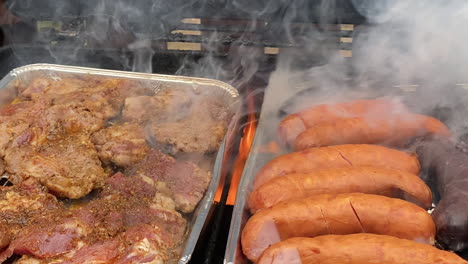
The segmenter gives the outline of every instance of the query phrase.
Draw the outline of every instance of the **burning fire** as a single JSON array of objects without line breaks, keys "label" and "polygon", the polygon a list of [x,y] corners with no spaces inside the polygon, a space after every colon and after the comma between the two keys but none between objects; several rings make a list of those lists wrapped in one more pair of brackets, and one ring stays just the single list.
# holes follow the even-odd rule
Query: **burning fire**
[{"label": "burning fire", "polygon": [[[249,155],[257,127],[258,120],[255,113],[255,101],[253,96],[248,96],[247,103],[247,107],[248,113],[247,121],[243,129],[243,136],[240,141],[239,151],[234,164],[232,172],[231,182],[226,203],[228,205],[234,205],[236,198],[237,191],[247,159]],[[281,148],[277,142],[273,141],[265,145],[260,147],[259,151],[263,153],[279,153],[281,150]],[[217,203],[221,200],[221,196],[223,192],[224,183],[221,183],[218,189],[214,199]]]},{"label": "burning fire", "polygon": [[[227,199],[226,204],[233,205],[235,201],[237,190],[244,167],[249,154],[250,150],[255,134],[257,126],[258,121],[255,114],[254,97],[252,96],[248,96],[247,103],[247,109],[249,114],[247,118],[247,121],[243,129],[243,136],[240,141],[239,151],[232,172],[231,183]],[[221,196],[223,191],[224,184],[222,182],[215,195],[214,201],[218,202],[221,200]]]},{"label": "burning fire", "polygon": [[257,126],[258,121],[255,115],[254,110],[253,97],[250,97],[248,101],[248,107],[249,113],[248,117],[247,122],[243,129],[243,136],[240,142],[239,152],[232,173],[231,183],[226,203],[228,205],[234,205],[236,197],[238,187],[242,174],[246,161],[250,152],[250,150],[255,134]]}]

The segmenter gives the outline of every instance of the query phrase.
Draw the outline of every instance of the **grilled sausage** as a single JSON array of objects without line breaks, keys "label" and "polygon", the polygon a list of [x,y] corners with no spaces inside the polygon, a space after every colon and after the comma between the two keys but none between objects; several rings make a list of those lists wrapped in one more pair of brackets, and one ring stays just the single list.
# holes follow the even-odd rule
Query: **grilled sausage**
[{"label": "grilled sausage", "polygon": [[430,214],[423,209],[407,201],[376,195],[357,193],[348,193],[337,195],[321,195],[279,204],[269,209],[260,210],[248,220],[243,230],[241,240],[243,252],[250,260],[255,261],[259,258],[263,251],[271,245],[285,239],[293,237],[313,237],[323,235],[336,234],[371,233],[388,235],[430,244],[434,244],[435,226]]},{"label": "grilled sausage", "polygon": [[331,104],[320,104],[287,116],[280,122],[278,132],[281,140],[287,144],[292,145],[297,136],[306,129],[314,126],[322,122],[332,122],[342,118],[363,117],[386,119],[399,113],[407,113],[409,111],[400,101],[384,97],[386,98],[380,98],[368,100],[359,100],[348,102],[342,102]]},{"label": "grilled sausage", "polygon": [[453,253],[441,250],[431,246],[389,236],[370,234],[354,234],[350,235],[329,235],[312,238],[306,238],[300,237],[288,239],[273,245],[265,251],[259,260],[257,264],[281,264],[285,263],[292,264],[373,264],[377,263],[392,264],[464,264],[468,263],[460,257]]},{"label": "grilled sausage", "polygon": [[365,118],[359,117],[342,119],[331,122],[320,123],[302,132],[294,141],[294,150],[301,150],[312,147],[317,147],[344,144],[374,144],[401,145],[416,137],[429,134],[434,134],[449,137],[450,133],[449,129],[440,121],[432,117],[416,114],[407,114],[383,119],[381,118]]},{"label": "grilled sausage", "polygon": [[426,209],[430,209],[432,202],[432,194],[430,189],[419,176],[404,171],[365,166],[361,167],[335,168],[315,171],[310,173],[300,174],[291,174],[275,178],[259,187],[251,193],[249,200],[249,208],[254,214],[257,210],[270,207],[281,202],[323,194],[335,194],[355,192],[384,195],[389,197],[404,198]]},{"label": "grilled sausage", "polygon": [[277,157],[269,162],[257,173],[254,185],[255,189],[272,179],[279,176],[294,173],[305,173],[312,172],[319,169],[360,166],[373,166],[385,168],[402,170],[414,174],[419,174],[420,167],[419,162],[416,156],[400,151],[376,145],[356,144],[357,145],[350,144],[348,145],[341,145],[317,148],[312,148],[297,152],[287,154]]},{"label": "grilled sausage", "polygon": [[440,244],[449,249],[456,251],[460,251],[468,248],[468,155],[460,151],[450,142],[446,140],[434,139],[435,140],[423,141],[417,147],[417,152],[420,156],[421,162],[426,168],[430,168],[432,173],[425,174],[427,182],[436,183],[441,199],[438,203],[432,215],[437,226],[437,239]]}]

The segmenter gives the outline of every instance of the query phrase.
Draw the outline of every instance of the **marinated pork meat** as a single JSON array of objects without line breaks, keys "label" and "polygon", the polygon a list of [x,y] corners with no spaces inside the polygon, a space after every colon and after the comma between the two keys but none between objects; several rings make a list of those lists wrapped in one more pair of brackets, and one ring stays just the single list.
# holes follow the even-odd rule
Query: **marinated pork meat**
[{"label": "marinated pork meat", "polygon": [[31,102],[25,101],[10,105],[6,106],[0,108],[0,157],[4,156],[6,148],[13,139],[28,128],[34,121],[36,117],[41,115],[41,114],[50,104],[50,102],[46,100],[41,100],[37,102]]},{"label": "marinated pork meat", "polygon": [[101,84],[97,86],[95,90],[99,90],[98,94],[106,98],[111,105],[117,109],[121,109],[127,97],[141,96],[152,95],[153,91],[147,87],[145,87],[136,81],[127,80],[123,79],[107,79],[109,80],[104,80]]},{"label": "marinated pork meat", "polygon": [[39,77],[32,80],[30,84],[23,90],[20,86],[20,92],[21,96],[29,98],[37,96],[41,94],[48,94],[52,93],[59,94],[64,94],[87,89],[97,84],[96,81],[91,81],[83,79],[77,78],[67,78],[55,79],[47,77]]},{"label": "marinated pork meat", "polygon": [[163,149],[169,153],[176,154],[180,152],[189,153],[195,152],[202,153],[210,153],[215,151],[218,149],[226,130],[225,126],[221,124],[207,124],[200,120],[194,118],[178,122],[158,124],[156,123],[149,128],[151,139],[155,142],[157,146]]},{"label": "marinated pork meat", "polygon": [[[100,198],[92,201],[86,206],[78,210],[76,215],[80,215],[80,219],[84,219],[95,228],[94,233],[95,236],[111,234],[113,230],[122,231],[127,227],[139,224],[155,224],[173,236],[171,241],[177,241],[183,234],[185,230],[185,220],[174,209],[173,202],[170,202],[170,198],[156,191],[156,182],[151,178],[139,176],[126,176],[121,173],[117,173],[107,180],[104,188],[100,195]],[[93,212],[93,217],[90,218],[87,212]],[[114,212],[120,214],[115,216]],[[101,225],[95,223],[103,223]]]},{"label": "marinated pork meat", "polygon": [[203,196],[208,186],[211,179],[211,174],[203,170],[196,165],[190,162],[178,162],[173,158],[156,150],[151,150],[145,159],[133,167],[129,168],[127,174],[150,178],[157,182],[157,189],[161,192],[168,190],[170,195],[176,203],[177,209],[185,213],[192,212],[197,204]]},{"label": "marinated pork meat", "polygon": [[[12,234],[10,232],[9,228],[5,223],[1,222],[0,223],[0,252],[6,247],[9,245],[11,238]],[[1,256],[1,252],[0,254]]]},{"label": "marinated pork meat", "polygon": [[216,151],[220,145],[226,132],[228,113],[227,109],[215,101],[209,100],[199,100],[193,107],[189,115],[182,120],[175,122],[158,122],[154,121],[148,128],[150,137],[158,147],[160,147],[173,154],[180,152],[191,153],[189,152],[206,153],[210,153]]},{"label": "marinated pork meat", "polygon": [[45,189],[35,182],[33,181],[26,181],[19,185],[7,187],[0,187],[0,263],[4,260],[8,253],[2,252],[4,248],[8,246],[13,238],[24,228],[33,223],[38,219],[48,217],[63,208],[54,196],[46,192]]},{"label": "marinated pork meat", "polygon": [[99,80],[91,77],[86,79],[72,78],[66,78],[58,80],[53,80],[49,78],[38,78],[32,81],[30,85],[20,94],[27,98],[31,98],[33,101],[46,98],[52,101],[52,105],[61,105],[70,106],[74,108],[82,108],[104,121],[117,115],[126,97],[151,94],[150,90],[146,89],[136,82],[122,79],[111,79]]},{"label": "marinated pork meat", "polygon": [[87,110],[88,109],[80,105],[72,104],[66,104],[64,105],[54,105],[43,111],[42,115],[38,116],[36,121],[33,123],[33,127],[40,129],[42,136],[48,140],[52,140],[65,134],[81,132],[90,133],[98,130],[104,127],[107,118],[106,118],[100,114],[96,114]]},{"label": "marinated pork meat", "polygon": [[19,260],[14,263],[18,264],[73,264],[93,263],[106,264],[129,264],[152,263],[167,263],[171,258],[171,254],[166,251],[167,249],[160,242],[163,235],[160,230],[148,225],[142,225],[131,228],[117,237],[112,239],[84,246],[75,252],[67,256],[55,258],[41,259],[28,256],[24,256]]},{"label": "marinated pork meat", "polygon": [[97,198],[65,215],[59,215],[52,220],[44,218],[22,230],[12,241],[8,250],[17,254],[27,254],[33,256],[24,258],[18,263],[91,263],[99,260],[103,263],[139,263],[144,260],[153,260],[168,261],[171,252],[181,243],[185,231],[186,220],[178,213],[170,209],[164,208],[162,204],[157,202],[157,194],[151,180],[138,177],[128,177],[118,173],[107,180],[103,190]]},{"label": "marinated pork meat", "polygon": [[7,227],[12,235],[16,235],[21,228],[32,222],[35,218],[47,215],[61,208],[61,206],[55,196],[52,195],[46,192],[45,188],[35,182],[30,180],[15,186],[0,186],[0,223]]},{"label": "marinated pork meat", "polygon": [[111,162],[118,166],[125,167],[136,163],[143,159],[149,150],[149,147],[146,143],[144,129],[138,124],[125,123],[120,125],[113,125],[107,128],[101,130],[93,134],[91,139],[97,149],[100,159],[105,163],[109,163]]},{"label": "marinated pork meat", "polygon": [[142,87],[126,80],[110,79],[97,84],[89,88],[75,91],[63,94],[55,93],[49,93],[41,95],[40,97],[45,97],[51,99],[54,105],[66,105],[70,104],[74,106],[78,105],[85,108],[92,113],[105,119],[109,119],[118,115],[126,97],[131,96],[150,94],[149,90],[145,89]]},{"label": "marinated pork meat", "polygon": [[70,77],[58,79],[54,79],[45,77],[40,77],[33,80],[26,89],[20,91],[21,96],[34,99],[45,96],[64,95],[78,93],[90,95],[93,94],[98,94],[105,97],[110,102],[114,105],[121,104],[126,97],[151,94],[150,90],[143,87],[137,82],[123,79],[100,79],[96,77],[87,77],[83,78],[75,77]]},{"label": "marinated pork meat", "polygon": [[13,143],[12,147],[8,148],[5,155],[5,160],[7,164],[6,170],[10,173],[24,179],[31,177],[37,180],[55,194],[61,197],[66,197],[75,199],[83,197],[89,193],[95,188],[99,187],[108,176],[102,167],[96,151],[87,134],[73,134],[47,141],[38,141],[37,136],[38,134],[32,129],[26,131],[16,139]]},{"label": "marinated pork meat", "polygon": [[169,120],[176,121],[184,117],[189,113],[192,100],[186,91],[174,90],[164,90],[152,96],[144,96],[130,97],[125,100],[124,107],[122,113],[122,117],[124,121],[131,121],[140,123],[150,121],[164,121]]},{"label": "marinated pork meat", "polygon": [[105,121],[114,117],[119,114],[119,108],[112,105],[107,98],[102,95],[98,93],[92,93],[74,92],[69,94],[61,95],[53,95],[47,96],[52,102],[54,106],[59,106],[77,108],[82,109],[89,112],[97,118]]},{"label": "marinated pork meat", "polygon": [[[28,264],[60,263],[65,264],[98,263],[103,264],[166,263],[174,260],[179,255],[187,230],[187,220],[180,214],[193,212],[205,193],[211,180],[211,174],[192,162],[177,160],[161,151],[179,154],[186,159],[203,156],[217,150],[225,134],[229,115],[227,109],[221,104],[191,89],[165,89],[156,93],[134,80],[85,76],[87,77],[35,78],[26,87],[19,85],[18,90],[19,97],[9,105],[0,108],[0,175],[8,172],[8,180],[13,186],[0,188],[0,263],[14,255],[22,257],[13,263]],[[123,169],[126,175],[115,171]],[[66,198],[63,204],[57,198]]]},{"label": "marinated pork meat", "polygon": [[2,176],[4,174],[5,170],[5,165],[4,161],[0,158],[0,176]]}]

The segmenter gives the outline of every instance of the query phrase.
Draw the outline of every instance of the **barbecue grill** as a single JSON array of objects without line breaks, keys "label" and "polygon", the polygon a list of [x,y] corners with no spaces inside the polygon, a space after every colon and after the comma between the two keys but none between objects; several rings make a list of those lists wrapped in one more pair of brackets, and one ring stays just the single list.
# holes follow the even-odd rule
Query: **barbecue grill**
[{"label": "barbecue grill", "polygon": [[[294,67],[307,68],[326,64],[330,54],[338,52],[345,60],[352,62],[353,35],[357,28],[369,26],[372,9],[362,1],[341,0],[329,1],[309,1],[305,0],[285,1],[206,0],[138,1],[92,1],[86,0],[57,2],[52,0],[4,0],[4,5],[21,22],[3,25],[3,46],[0,52],[0,73],[2,77],[14,68],[31,63],[51,63],[130,71],[138,71],[215,78],[229,83],[238,89],[243,99],[243,114],[232,150],[222,169],[227,177],[222,190],[218,190],[215,205],[209,215],[190,263],[223,263],[236,189],[253,136],[254,129],[263,100],[263,92],[280,56],[284,54],[296,54]],[[314,47],[309,49],[312,39]]]}]

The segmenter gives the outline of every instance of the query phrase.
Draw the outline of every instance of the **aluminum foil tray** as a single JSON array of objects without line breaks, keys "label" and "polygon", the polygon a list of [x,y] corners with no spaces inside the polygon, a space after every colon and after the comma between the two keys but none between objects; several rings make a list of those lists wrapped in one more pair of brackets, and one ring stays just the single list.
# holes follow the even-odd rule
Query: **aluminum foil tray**
[{"label": "aluminum foil tray", "polygon": [[[203,198],[199,203],[193,213],[188,216],[188,229],[186,238],[182,245],[182,253],[177,263],[188,263],[191,257],[199,236],[211,207],[216,191],[222,181],[221,177],[222,161],[231,138],[240,115],[239,94],[237,90],[228,84],[217,80],[198,78],[141,73],[68,66],[45,64],[33,64],[20,67],[13,70],[0,81],[0,105],[5,105],[11,103],[17,96],[17,87],[27,85],[33,78],[40,77],[48,77],[56,80],[64,77],[83,76],[87,76],[107,78],[117,78],[130,79],[141,83],[145,87],[149,87],[156,93],[164,89],[185,88],[206,92],[211,96],[215,97],[232,111],[232,116],[228,130],[224,140],[216,154],[214,154],[211,163],[212,177],[211,182]],[[2,175],[3,182],[9,175]]]},{"label": "aluminum foil tray", "polygon": [[[390,83],[372,91],[368,89],[361,90],[349,88],[341,93],[324,93],[322,87],[309,87],[295,94],[289,98],[279,98],[278,94],[272,91],[266,90],[264,99],[255,136],[244,169],[237,191],[224,260],[224,264],[244,264],[251,263],[243,254],[240,241],[243,228],[251,214],[248,208],[248,198],[253,189],[253,185],[257,172],[269,161],[276,157],[289,152],[285,150],[271,152],[264,150],[272,142],[277,142],[277,128],[282,118],[287,114],[295,112],[302,106],[336,101],[375,98],[383,96],[393,96],[400,97],[408,107],[416,112],[433,116],[442,120],[458,138],[468,138],[468,122],[466,118],[468,114],[468,83],[455,83],[437,87],[438,90],[422,85],[403,85]],[[442,90],[445,96],[435,96],[430,92],[441,92]]]}]

